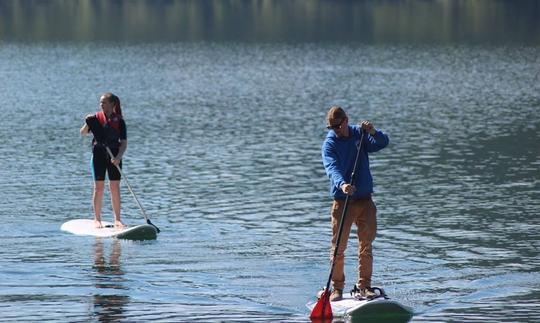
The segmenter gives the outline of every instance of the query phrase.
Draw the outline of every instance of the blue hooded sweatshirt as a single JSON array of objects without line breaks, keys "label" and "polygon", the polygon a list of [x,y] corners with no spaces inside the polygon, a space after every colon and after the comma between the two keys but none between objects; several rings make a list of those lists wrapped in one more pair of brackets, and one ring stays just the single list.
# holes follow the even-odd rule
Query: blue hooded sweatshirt
[{"label": "blue hooded sweatshirt", "polygon": [[[339,138],[333,130],[329,131],[322,145],[322,158],[326,173],[330,179],[330,194],[335,199],[343,199],[347,198],[340,188],[343,184],[350,182],[358,147],[361,137],[361,127],[358,125],[349,125],[349,138]],[[388,145],[389,141],[389,137],[380,130],[376,130],[375,136],[365,132],[357,168],[357,173],[355,183],[351,183],[356,187],[356,191],[352,198],[361,198],[369,196],[373,191],[373,182],[369,167],[369,161],[368,154],[382,149]]]}]

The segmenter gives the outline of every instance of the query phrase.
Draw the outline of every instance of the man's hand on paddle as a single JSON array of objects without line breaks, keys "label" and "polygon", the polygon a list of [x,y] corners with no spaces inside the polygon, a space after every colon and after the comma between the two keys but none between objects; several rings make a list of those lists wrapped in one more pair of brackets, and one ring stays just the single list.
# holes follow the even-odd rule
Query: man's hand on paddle
[{"label": "man's hand on paddle", "polygon": [[375,128],[371,122],[365,120],[360,123],[360,124],[363,130],[367,132],[373,136],[376,132]]},{"label": "man's hand on paddle", "polygon": [[343,192],[344,193],[348,195],[353,195],[356,191],[356,187],[350,184],[349,184],[346,183],[341,185],[341,189]]}]

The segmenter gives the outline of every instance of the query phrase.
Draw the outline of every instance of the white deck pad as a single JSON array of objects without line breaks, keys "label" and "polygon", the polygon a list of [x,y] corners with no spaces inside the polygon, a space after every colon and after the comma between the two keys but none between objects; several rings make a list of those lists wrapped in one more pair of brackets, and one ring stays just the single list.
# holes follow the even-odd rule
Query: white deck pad
[{"label": "white deck pad", "polygon": [[103,228],[95,228],[93,219],[74,219],[76,220],[71,220],[62,224],[61,230],[77,235],[101,237],[111,237],[120,239],[137,240],[152,240],[157,238],[157,231],[154,226],[147,224],[132,226],[121,228],[115,228],[113,223],[102,221]]}]

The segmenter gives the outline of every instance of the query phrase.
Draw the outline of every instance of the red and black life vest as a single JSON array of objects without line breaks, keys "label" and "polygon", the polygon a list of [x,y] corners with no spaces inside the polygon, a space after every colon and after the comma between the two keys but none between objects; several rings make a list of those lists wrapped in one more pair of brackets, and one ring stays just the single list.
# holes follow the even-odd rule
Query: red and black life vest
[{"label": "red and black life vest", "polygon": [[119,137],[121,131],[120,129],[121,125],[120,122],[122,118],[122,116],[118,115],[115,113],[112,114],[110,119],[108,119],[103,111],[100,111],[96,113],[96,117],[100,123],[102,127],[106,128],[106,125],[113,129],[117,132]]},{"label": "red and black life vest", "polygon": [[[103,143],[111,148],[115,148],[119,146],[120,142],[120,138],[122,131],[121,127],[122,121],[122,116],[117,114],[113,113],[109,119],[108,119],[103,111],[98,111],[95,116],[102,128],[102,139],[101,143]],[[93,144],[96,145],[97,143],[94,136]]]}]

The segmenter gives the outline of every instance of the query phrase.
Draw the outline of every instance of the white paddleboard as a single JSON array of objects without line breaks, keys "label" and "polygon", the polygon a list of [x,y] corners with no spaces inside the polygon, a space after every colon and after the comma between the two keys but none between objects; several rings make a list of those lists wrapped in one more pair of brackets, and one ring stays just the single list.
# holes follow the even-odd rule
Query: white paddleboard
[{"label": "white paddleboard", "polygon": [[103,228],[95,228],[93,219],[74,219],[76,220],[71,220],[62,224],[61,230],[77,235],[82,235],[100,237],[111,237],[120,239],[137,240],[152,240],[157,238],[157,230],[153,225],[146,224],[121,228],[115,228],[113,223],[102,221]]},{"label": "white paddleboard", "polygon": [[[407,321],[412,317],[412,309],[395,301],[388,298],[380,297],[370,300],[359,300],[354,298],[349,294],[344,294],[343,300],[330,302],[332,311],[334,317],[354,317],[379,320],[390,319],[397,319],[401,318]],[[311,312],[317,302],[310,302],[306,305]]]}]

